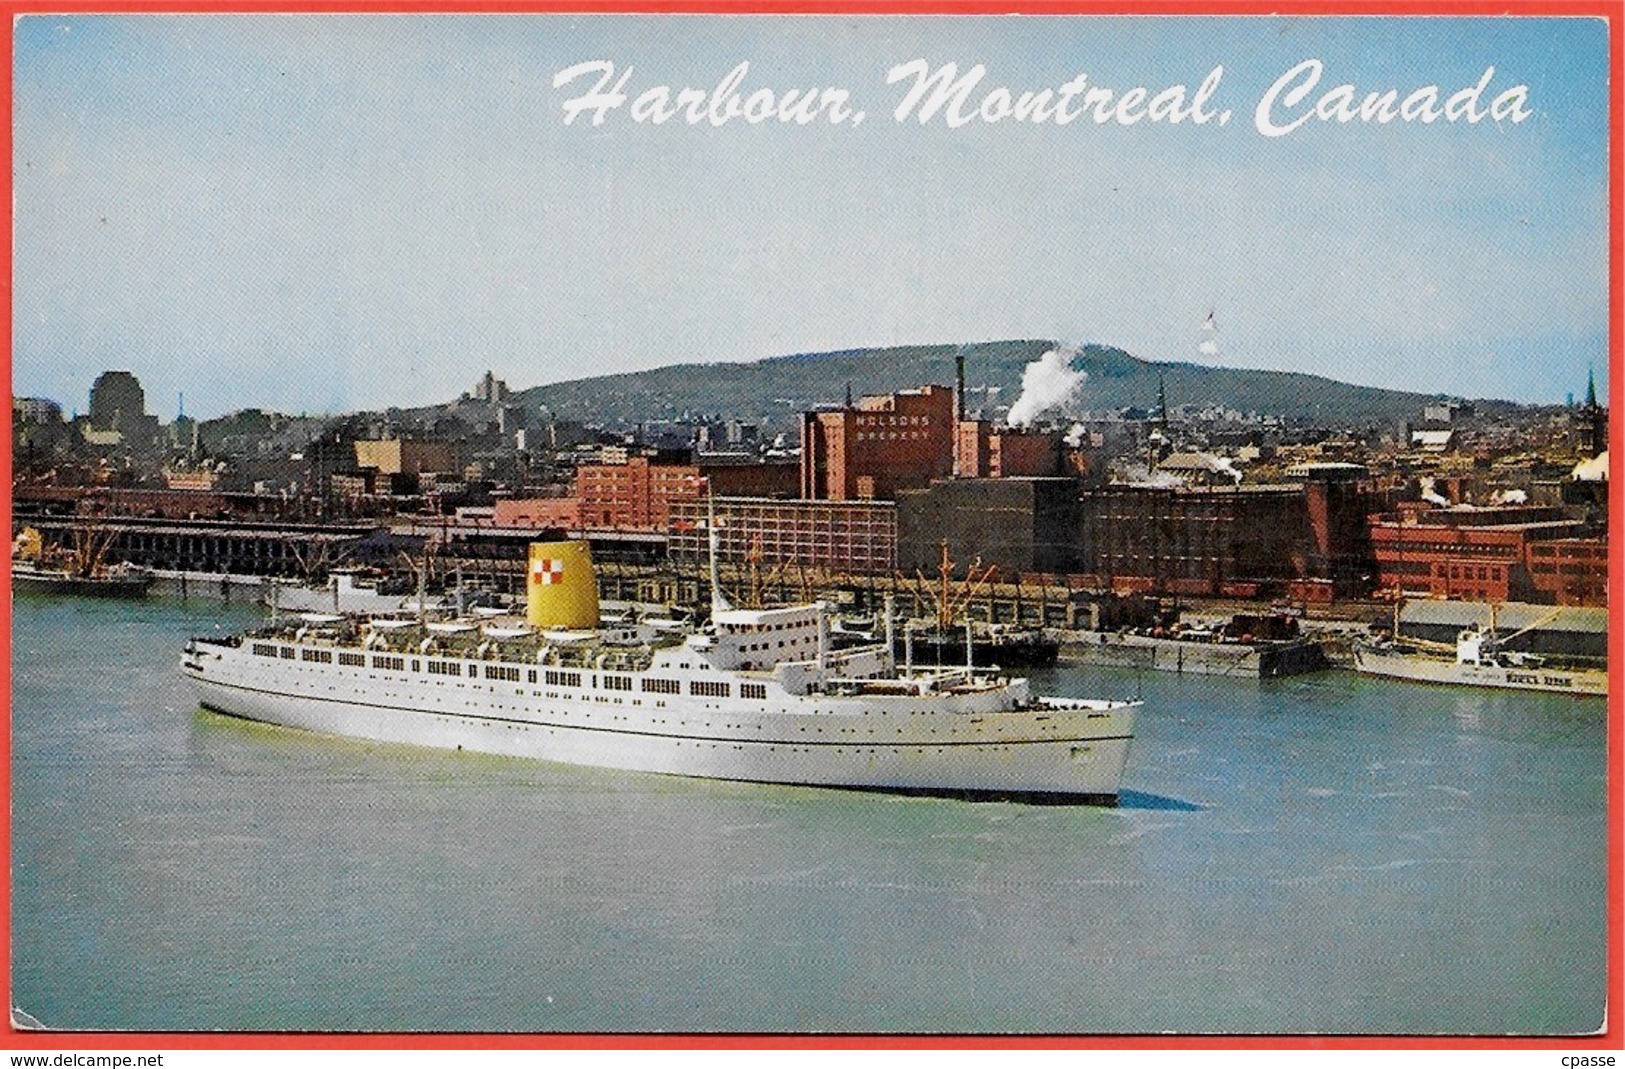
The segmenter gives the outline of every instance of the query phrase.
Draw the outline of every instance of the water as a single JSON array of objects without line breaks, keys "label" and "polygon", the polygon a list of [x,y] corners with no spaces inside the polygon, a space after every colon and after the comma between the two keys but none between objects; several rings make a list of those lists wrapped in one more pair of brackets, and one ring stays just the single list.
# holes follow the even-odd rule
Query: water
[{"label": "water", "polygon": [[1038,674],[1049,691],[1146,697],[1120,809],[1030,807],[674,779],[378,745],[247,724],[200,711],[175,670],[185,636],[247,624],[249,611],[209,601],[124,603],[16,598],[13,619],[12,814],[13,1004],[51,1028],[110,1030],[922,1032],[1576,1033],[1601,1027],[1605,984],[1605,715],[1602,702],[1433,688],[1331,673],[1267,684],[1081,669]]}]

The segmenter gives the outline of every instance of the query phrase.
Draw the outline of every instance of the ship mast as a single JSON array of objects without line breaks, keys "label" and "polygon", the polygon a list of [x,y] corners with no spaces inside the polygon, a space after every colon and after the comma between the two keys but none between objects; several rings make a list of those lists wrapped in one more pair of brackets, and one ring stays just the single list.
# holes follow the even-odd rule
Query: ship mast
[{"label": "ship mast", "polygon": [[949,556],[947,541],[942,539],[938,586],[934,594],[924,575],[916,569],[917,588],[925,599],[934,601],[936,612],[936,629],[941,634],[946,634],[962,610],[968,619],[973,601],[989,584],[998,569],[994,564],[983,569],[980,556],[972,562],[962,583],[956,585],[952,578],[954,563]]},{"label": "ship mast", "polygon": [[888,671],[895,672],[896,667],[895,650],[895,632],[894,617],[895,607],[893,594],[889,592],[884,595],[884,647]]},{"label": "ship mast", "polygon": [[714,500],[708,491],[707,498],[707,518],[709,575],[711,590],[711,609],[713,620],[718,613],[730,611],[732,606],[723,593],[720,580],[719,559],[719,546],[720,542],[714,508]]}]

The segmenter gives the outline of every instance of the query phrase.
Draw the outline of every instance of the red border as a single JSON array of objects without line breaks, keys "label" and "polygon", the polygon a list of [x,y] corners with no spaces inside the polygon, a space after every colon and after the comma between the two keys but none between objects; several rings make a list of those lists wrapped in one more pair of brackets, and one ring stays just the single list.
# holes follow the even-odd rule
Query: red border
[{"label": "red border", "polygon": [[[787,1049],[892,1051],[922,1049],[1035,1051],[1068,1049],[1145,1050],[1557,1050],[1568,1052],[1625,1049],[1625,993],[1622,891],[1625,869],[1621,785],[1625,783],[1625,750],[1620,746],[1624,699],[1616,680],[1625,661],[1625,638],[1619,627],[1625,602],[1625,555],[1614,530],[1625,506],[1618,453],[1610,471],[1610,693],[1608,701],[1607,1024],[1604,1032],[1590,1037],[1276,1036],[1055,1035],[1015,1036],[863,1035],[564,1034],[90,1033],[17,1031],[7,1020],[2,1046],[12,1049],[346,1050],[732,1050]],[[1021,0],[528,0],[382,0],[374,5],[357,0],[174,0],[165,4],[100,0],[0,0],[5,20],[0,68],[0,99],[11,116],[14,16],[39,13],[616,13],[786,15],[1006,15],[1542,16],[1594,17],[1608,21],[1610,46],[1609,199],[1610,391],[1625,369],[1625,233],[1621,218],[1625,188],[1625,0]],[[0,247],[0,316],[7,357],[0,375],[11,386],[12,248],[9,240]],[[10,696],[10,614],[0,624],[0,678]],[[8,924],[0,931],[9,1006],[10,881],[3,890]],[[10,799],[10,731],[1,742],[0,785]],[[1610,397],[1610,441],[1619,443],[1625,416]],[[0,195],[8,209],[12,202],[11,167],[0,173]],[[0,145],[8,162],[12,156],[12,123],[0,125]],[[9,485],[13,467],[9,442],[0,450],[0,470]],[[10,819],[0,823],[0,846],[10,859]],[[9,493],[2,508],[9,527],[11,506]],[[10,590],[8,561],[0,569]]]},{"label": "red border", "polygon": [[[228,13],[364,14],[395,13],[477,14],[482,13],[575,14],[590,13],[698,15],[870,15],[1055,16],[1059,15],[1222,16],[1397,16],[1476,17],[1492,16],[1595,17],[1612,21],[1611,43],[1618,45],[1621,0],[1284,0],[944,0],[557,0],[360,0],[179,0],[119,3],[112,0],[4,0],[0,7],[7,15],[111,13],[124,14]],[[1612,58],[1616,70],[1620,61],[1616,48]]]}]

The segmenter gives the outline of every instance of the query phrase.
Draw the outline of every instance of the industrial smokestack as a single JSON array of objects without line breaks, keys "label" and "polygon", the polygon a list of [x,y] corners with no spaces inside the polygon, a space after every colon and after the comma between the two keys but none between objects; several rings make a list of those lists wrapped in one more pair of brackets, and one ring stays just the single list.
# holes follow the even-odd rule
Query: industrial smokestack
[{"label": "industrial smokestack", "polygon": [[964,355],[961,351],[956,353],[956,401],[957,421],[962,423],[965,419],[965,362]]}]

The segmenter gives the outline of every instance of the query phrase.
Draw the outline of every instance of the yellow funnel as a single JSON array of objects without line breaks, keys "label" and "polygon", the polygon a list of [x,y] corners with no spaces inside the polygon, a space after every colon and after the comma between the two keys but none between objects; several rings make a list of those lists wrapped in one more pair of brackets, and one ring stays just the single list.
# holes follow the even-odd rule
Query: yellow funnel
[{"label": "yellow funnel", "polygon": [[587,543],[568,541],[530,544],[527,574],[527,621],[533,626],[544,628],[587,629],[597,627],[599,620],[598,592]]}]

